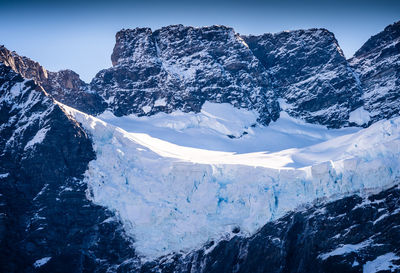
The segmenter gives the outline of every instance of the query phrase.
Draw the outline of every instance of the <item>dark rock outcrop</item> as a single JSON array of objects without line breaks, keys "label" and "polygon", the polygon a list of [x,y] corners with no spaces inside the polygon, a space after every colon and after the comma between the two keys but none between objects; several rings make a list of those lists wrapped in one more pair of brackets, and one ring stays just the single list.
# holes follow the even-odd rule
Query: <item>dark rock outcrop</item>
[{"label": "dark rock outcrop", "polygon": [[42,86],[45,90],[57,100],[62,103],[79,110],[91,114],[98,114],[104,111],[106,105],[101,97],[95,92],[91,92],[89,85],[82,81],[76,73],[70,70],[62,70],[58,72],[52,72],[48,71],[37,62],[23,56],[19,56],[16,52],[12,52],[3,46],[0,46],[0,62],[10,67],[15,71],[27,79],[33,79],[37,84]]},{"label": "dark rock outcrop", "polygon": [[233,29],[222,26],[196,28],[177,25],[162,28],[153,32],[150,28],[138,28],[131,30],[123,30],[117,33],[115,47],[111,58],[114,67],[99,72],[91,83],[92,89],[97,91],[108,103],[108,109],[118,116],[130,114],[151,115],[160,112],[170,112],[174,110],[193,111],[198,112],[205,101],[229,103],[239,108],[254,109],[259,111],[261,124],[266,124],[277,118],[279,110],[276,99],[281,98],[285,102],[284,109],[293,116],[304,119],[309,122],[321,124],[336,128],[349,125],[349,113],[362,105],[362,91],[356,76],[343,54],[333,34],[323,29],[299,30],[259,36],[239,36]]},{"label": "dark rock outcrop", "polygon": [[361,90],[353,71],[349,66],[333,34],[325,29],[311,29],[307,30],[287,31],[274,34],[266,34],[259,36],[242,36],[246,43],[265,68],[271,80],[274,89],[278,97],[282,98],[287,105],[285,110],[292,116],[304,119],[308,122],[321,124],[336,128],[348,125],[349,113],[361,105]]},{"label": "dark rock outcrop", "polygon": [[199,112],[205,101],[221,103],[229,103],[238,108],[255,109],[260,113],[260,122],[265,125],[279,117],[279,107],[274,93],[270,87],[265,70],[259,61],[254,56],[242,39],[232,28],[217,26],[198,28],[177,25],[162,28],[153,32],[150,28],[138,28],[131,30],[122,30],[116,34],[116,43],[112,57],[113,67],[99,72],[91,83],[91,88],[99,93],[108,103],[109,109],[118,116],[130,114],[149,115],[161,112],[170,112],[177,110]]},{"label": "dark rock outcrop", "polygon": [[95,92],[91,90],[89,85],[84,82],[80,79],[78,74],[70,70],[62,70],[58,72],[48,72],[49,78],[42,83],[45,90],[51,94],[55,99],[71,107],[86,113],[94,115],[102,113],[106,109],[106,104],[102,98]]},{"label": "dark rock outcrop", "polygon": [[[121,225],[112,213],[88,200],[87,195],[87,185],[81,181],[89,161],[95,158],[91,140],[78,124],[65,113],[44,90],[32,80],[25,80],[8,66],[0,64],[0,225],[0,272],[104,272],[128,259],[135,258],[135,252],[130,246],[131,242],[124,238]],[[42,258],[50,258],[44,265],[39,264]]]},{"label": "dark rock outcrop", "polygon": [[364,92],[362,96],[364,103],[364,108],[371,114],[371,123],[379,120],[400,115],[400,21],[388,26],[380,33],[372,37],[358,50],[350,61],[351,64],[359,75],[361,84]]}]

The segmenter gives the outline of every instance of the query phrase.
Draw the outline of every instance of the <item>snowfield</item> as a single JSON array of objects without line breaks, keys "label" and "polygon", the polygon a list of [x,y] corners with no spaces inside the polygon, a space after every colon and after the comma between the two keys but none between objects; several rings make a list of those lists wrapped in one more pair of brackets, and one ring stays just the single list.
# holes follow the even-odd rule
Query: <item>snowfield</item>
[{"label": "snowfield", "polygon": [[203,105],[201,113],[187,113],[176,111],[170,114],[160,113],[147,117],[138,117],[134,115],[116,117],[109,111],[97,117],[110,124],[121,128],[128,132],[143,133],[181,146],[220,151],[241,153],[258,152],[274,152],[292,148],[300,148],[325,141],[329,139],[359,131],[361,128],[347,128],[335,130],[327,130],[325,126],[309,124],[297,119],[292,118],[285,112],[281,112],[281,118],[276,122],[271,123],[268,127],[260,126],[253,127],[257,124],[258,112],[242,109],[237,109],[226,103],[211,103],[207,102]]},{"label": "snowfield", "polygon": [[246,236],[254,233],[267,222],[276,219],[289,211],[317,200],[333,200],[348,194],[378,191],[391,186],[400,173],[400,118],[377,122],[367,129],[353,128],[329,130],[322,126],[308,124],[290,117],[283,111],[280,119],[266,127],[255,125],[257,117],[255,112],[234,108],[228,104],[214,104],[206,102],[200,114],[178,112],[138,118],[134,116],[116,117],[109,113],[94,117],[65,106],[65,110],[77,120],[92,136],[97,158],[90,163],[85,178],[90,190],[89,198],[95,203],[102,205],[116,212],[122,220],[126,231],[134,240],[134,246],[144,259],[151,259],[174,252],[185,252],[199,248],[211,240],[217,241],[234,235],[233,230],[239,228],[241,234]]}]

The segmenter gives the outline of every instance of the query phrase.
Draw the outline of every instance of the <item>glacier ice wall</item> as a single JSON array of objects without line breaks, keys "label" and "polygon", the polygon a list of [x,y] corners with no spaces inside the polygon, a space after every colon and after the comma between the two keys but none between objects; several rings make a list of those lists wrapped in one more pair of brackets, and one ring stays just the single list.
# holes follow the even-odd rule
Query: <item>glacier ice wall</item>
[{"label": "glacier ice wall", "polygon": [[[164,142],[144,134],[130,133],[96,118],[66,107],[69,112],[80,122],[92,136],[97,159],[91,162],[85,179],[90,189],[89,197],[95,202],[117,212],[124,224],[127,234],[133,238],[136,250],[146,258],[150,259],[174,252],[185,252],[200,247],[209,241],[229,237],[240,228],[241,234],[248,235],[253,233],[267,222],[283,215],[287,212],[305,204],[326,198],[335,199],[347,194],[389,187],[400,173],[400,118],[378,122],[368,128],[307,147],[270,153],[235,154],[182,147]],[[282,154],[297,167],[301,161],[301,168],[295,168],[285,163],[280,167],[269,167],[268,162],[282,160]],[[267,163],[262,164],[264,156]]]}]

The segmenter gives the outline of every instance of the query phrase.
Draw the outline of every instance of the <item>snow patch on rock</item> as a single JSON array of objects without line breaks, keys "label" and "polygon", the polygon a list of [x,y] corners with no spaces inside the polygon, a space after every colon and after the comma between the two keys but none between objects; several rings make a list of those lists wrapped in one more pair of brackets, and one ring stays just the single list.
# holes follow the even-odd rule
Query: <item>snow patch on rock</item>
[{"label": "snow patch on rock", "polygon": [[152,108],[149,106],[143,106],[142,109],[145,114],[149,113],[150,112]]},{"label": "snow patch on rock", "polygon": [[357,244],[350,244],[342,245],[328,253],[321,254],[319,257],[323,260],[325,260],[330,257],[333,256],[339,256],[347,254],[352,252],[356,252],[370,245],[373,241],[372,240],[368,240]]},{"label": "snow patch on rock", "polygon": [[278,101],[280,108],[284,111],[290,109],[294,107],[293,104],[287,103],[285,99],[281,98],[279,98]]},{"label": "snow patch on rock", "polygon": [[154,107],[162,106],[166,106],[167,102],[165,98],[159,98],[161,99],[157,99],[154,104]]},{"label": "snow patch on rock", "polygon": [[354,123],[361,126],[361,125],[368,124],[371,118],[370,117],[370,113],[363,108],[365,107],[360,107],[355,110],[349,113],[349,122]]},{"label": "snow patch on rock", "polygon": [[387,270],[391,272],[396,272],[400,267],[399,265],[393,263],[394,260],[399,260],[400,258],[394,253],[390,252],[385,254],[378,257],[374,260],[372,261],[368,261],[363,267],[363,273],[373,273],[382,271]]},{"label": "snow patch on rock", "polygon": [[49,128],[45,127],[46,128],[41,128],[36,134],[26,145],[24,149],[25,150],[26,150],[32,147],[36,144],[42,143],[42,142],[45,138],[47,133],[49,130]]},{"label": "snow patch on rock", "polygon": [[0,179],[7,178],[9,175],[9,173],[4,173],[0,174]]},{"label": "snow patch on rock", "polygon": [[48,262],[49,262],[52,257],[45,257],[40,259],[36,261],[35,260],[34,267],[37,268],[38,268],[44,265]]}]

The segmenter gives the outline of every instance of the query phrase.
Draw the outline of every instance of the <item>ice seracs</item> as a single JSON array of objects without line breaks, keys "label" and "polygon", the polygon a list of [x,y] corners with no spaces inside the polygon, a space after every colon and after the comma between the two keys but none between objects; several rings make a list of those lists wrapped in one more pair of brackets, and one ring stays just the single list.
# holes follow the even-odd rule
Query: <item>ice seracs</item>
[{"label": "ice seracs", "polygon": [[[282,115],[281,132],[287,131],[304,133],[309,129],[319,133],[319,141],[314,140],[310,145],[304,142],[302,147],[292,148],[289,142],[281,151],[263,152],[262,148],[257,152],[237,154],[231,151],[202,149],[184,146],[166,141],[142,132],[138,122],[130,127],[128,121],[135,121],[132,117],[117,118],[110,115],[102,120],[65,107],[84,127],[92,136],[97,158],[90,162],[85,181],[89,184],[91,200],[118,213],[124,224],[126,232],[134,239],[135,248],[143,257],[150,259],[175,252],[186,252],[200,247],[209,241],[232,236],[233,230],[239,228],[242,235],[253,234],[267,222],[301,206],[319,199],[340,198],[347,194],[389,187],[400,173],[400,118],[378,122],[364,130],[332,131],[330,137],[323,137],[322,128],[318,127],[319,131],[298,120],[295,128],[288,126],[290,119]],[[171,137],[172,132],[185,134],[197,120],[198,130],[207,128],[198,139],[192,137],[192,142],[201,142],[207,134],[226,138],[227,142],[233,143],[237,140],[226,137],[227,130],[240,127],[229,127],[229,121],[219,117],[226,115],[226,108],[219,113],[210,104],[202,111],[203,117],[195,116],[181,117],[176,121],[191,120],[190,126],[178,128],[146,128],[157,135],[168,129]],[[202,129],[200,119],[208,117],[210,121],[226,125],[223,131],[220,126],[210,127],[208,122]],[[241,126],[251,123],[254,117],[245,111]],[[114,126],[111,122],[125,128]],[[330,130],[325,129],[325,133],[329,134]],[[270,139],[264,138],[265,143]]]}]

